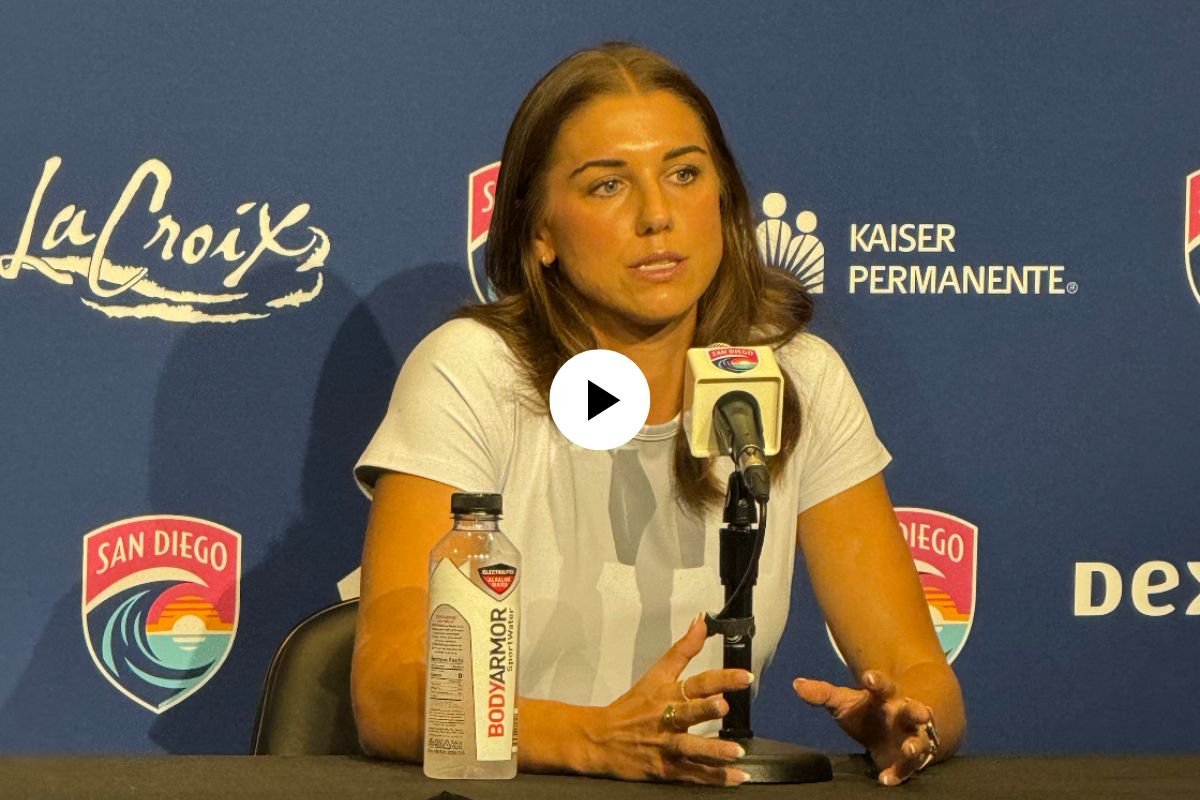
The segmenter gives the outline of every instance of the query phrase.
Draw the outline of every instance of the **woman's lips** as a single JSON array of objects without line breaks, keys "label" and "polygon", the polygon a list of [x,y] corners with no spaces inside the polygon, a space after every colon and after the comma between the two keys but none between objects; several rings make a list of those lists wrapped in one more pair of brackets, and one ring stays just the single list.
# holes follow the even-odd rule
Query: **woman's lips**
[{"label": "woman's lips", "polygon": [[630,269],[640,278],[653,281],[663,281],[672,279],[681,272],[687,258],[677,253],[657,253],[642,259],[631,265]]}]

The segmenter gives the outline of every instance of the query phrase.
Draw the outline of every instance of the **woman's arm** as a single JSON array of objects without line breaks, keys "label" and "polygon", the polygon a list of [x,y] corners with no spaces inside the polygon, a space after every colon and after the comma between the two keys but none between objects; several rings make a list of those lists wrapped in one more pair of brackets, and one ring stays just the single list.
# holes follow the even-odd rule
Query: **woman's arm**
[{"label": "woman's arm", "polygon": [[[371,755],[419,763],[423,757],[424,700],[427,617],[428,553],[450,527],[450,503],[455,487],[405,474],[385,473],[377,480],[364,547],[360,609],[352,669],[353,704],[362,747]],[[574,765],[581,770],[588,760],[580,733],[585,709],[564,704],[521,699],[521,767],[542,769]],[[558,731],[553,736],[542,735],[547,730]]]},{"label": "woman's arm", "polygon": [[[449,507],[454,487],[405,474],[384,473],[376,484],[364,550],[360,609],[352,669],[352,697],[361,745],[371,755],[419,763],[423,757],[423,740],[428,552],[450,526]],[[748,675],[740,670],[711,670],[689,678],[686,701],[678,677],[691,658],[700,652],[705,640],[704,624],[695,624],[631,690],[606,708],[577,706],[559,702],[519,698],[520,727],[519,766],[524,771],[585,773],[632,779],[668,779],[720,784],[740,783],[744,777],[739,770],[723,766],[736,759],[740,750],[735,743],[686,734],[686,727],[723,716],[729,707],[720,694],[748,687]],[[664,725],[661,716],[668,704],[675,704],[677,728]]]},{"label": "woman's arm", "polygon": [[960,686],[941,649],[910,552],[904,542],[881,473],[806,510],[798,519],[798,545],[804,553],[816,598],[853,675],[860,676],[871,670],[884,671],[895,683],[898,697],[910,697],[931,707],[940,739],[938,761],[949,757],[961,743],[967,725]]}]

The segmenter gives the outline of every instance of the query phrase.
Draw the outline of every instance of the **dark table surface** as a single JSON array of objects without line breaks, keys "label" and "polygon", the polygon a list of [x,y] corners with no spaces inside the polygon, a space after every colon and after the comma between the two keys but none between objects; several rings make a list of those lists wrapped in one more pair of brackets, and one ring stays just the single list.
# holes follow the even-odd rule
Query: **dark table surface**
[{"label": "dark table surface", "polygon": [[630,783],[578,777],[523,775],[512,781],[436,781],[425,778],[419,767],[347,756],[252,757],[248,756],[128,756],[122,757],[12,756],[0,758],[0,798],[19,800],[26,798],[173,798],[299,798],[428,800],[444,793],[472,800],[534,800],[568,798],[737,798],[964,798],[970,800],[1001,798],[1200,798],[1200,756],[1156,757],[989,758],[961,757],[931,768],[900,787],[884,788],[871,778],[866,760],[858,756],[835,756],[832,782],[791,786],[751,785],[728,789],[661,784]]}]

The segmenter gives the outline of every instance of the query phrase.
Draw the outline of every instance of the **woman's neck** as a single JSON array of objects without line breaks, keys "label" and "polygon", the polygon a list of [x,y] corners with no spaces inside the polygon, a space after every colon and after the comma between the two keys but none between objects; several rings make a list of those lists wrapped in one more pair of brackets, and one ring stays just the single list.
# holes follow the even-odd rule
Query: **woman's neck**
[{"label": "woman's neck", "polygon": [[592,325],[599,347],[619,352],[632,360],[641,370],[649,385],[651,402],[646,424],[660,424],[672,420],[679,412],[682,405],[684,368],[686,352],[691,345],[695,329],[696,316],[694,307],[689,314],[661,325],[634,327],[626,326],[614,331]]}]

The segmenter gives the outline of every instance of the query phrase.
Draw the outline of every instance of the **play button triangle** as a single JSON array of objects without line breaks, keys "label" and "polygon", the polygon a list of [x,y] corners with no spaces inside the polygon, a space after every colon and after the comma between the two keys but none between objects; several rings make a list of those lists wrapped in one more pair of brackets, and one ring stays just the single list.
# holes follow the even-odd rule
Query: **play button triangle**
[{"label": "play button triangle", "polygon": [[588,414],[587,418],[589,421],[620,401],[617,397],[613,395],[589,380],[588,383]]},{"label": "play button triangle", "polygon": [[648,417],[650,405],[650,391],[644,375],[632,360],[618,352],[602,349],[579,352],[559,368],[550,387],[549,405],[552,419],[559,432],[575,446],[596,451],[611,450],[625,445],[641,431]]}]

